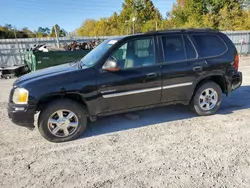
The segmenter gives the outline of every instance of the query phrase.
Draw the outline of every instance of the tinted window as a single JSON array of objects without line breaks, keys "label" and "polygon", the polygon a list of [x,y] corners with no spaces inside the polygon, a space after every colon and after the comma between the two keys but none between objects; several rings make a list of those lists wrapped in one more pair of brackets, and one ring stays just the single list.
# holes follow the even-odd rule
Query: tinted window
[{"label": "tinted window", "polygon": [[135,52],[138,57],[148,57],[149,55],[149,49],[151,45],[153,48],[152,40],[145,39],[143,40],[139,40],[135,41]]},{"label": "tinted window", "polygon": [[221,38],[216,35],[211,35],[212,34],[208,35],[193,35],[193,37],[195,41],[196,42],[199,49],[200,54],[202,57],[215,56],[219,55],[226,51],[227,49],[224,43]]},{"label": "tinted window", "polygon": [[168,36],[162,37],[163,46],[165,58],[166,63],[167,62],[172,62],[186,60],[182,37],[181,35],[175,35],[173,36]]},{"label": "tinted window", "polygon": [[187,36],[184,36],[186,50],[187,54],[187,58],[190,59],[195,59],[197,57],[197,53],[196,52],[193,45],[190,40]]},{"label": "tinted window", "polygon": [[146,38],[148,39],[143,39],[133,40],[126,43],[119,48],[113,55],[117,60],[117,61],[119,68],[123,69],[137,67],[146,66],[155,64],[155,55],[154,50],[153,39],[151,38]]}]

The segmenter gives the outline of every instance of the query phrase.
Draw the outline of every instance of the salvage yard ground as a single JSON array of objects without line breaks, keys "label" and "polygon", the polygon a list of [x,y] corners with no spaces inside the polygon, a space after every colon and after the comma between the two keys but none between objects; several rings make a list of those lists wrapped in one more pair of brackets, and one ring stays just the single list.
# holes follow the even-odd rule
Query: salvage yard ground
[{"label": "salvage yard ground", "polygon": [[230,98],[224,97],[221,109],[217,115],[206,117],[198,117],[183,106],[173,106],[137,112],[139,119],[132,120],[122,115],[118,115],[102,118],[89,126],[87,132],[78,140],[66,143],[58,144],[51,143],[42,138],[37,129],[30,131],[25,128],[19,127],[9,121],[6,110],[9,91],[14,80],[0,80],[0,188],[19,187],[111,187],[117,188],[124,187],[174,187],[178,188],[211,187],[241,187],[250,188],[250,57],[241,57],[240,68],[244,76],[243,86],[233,93]]}]

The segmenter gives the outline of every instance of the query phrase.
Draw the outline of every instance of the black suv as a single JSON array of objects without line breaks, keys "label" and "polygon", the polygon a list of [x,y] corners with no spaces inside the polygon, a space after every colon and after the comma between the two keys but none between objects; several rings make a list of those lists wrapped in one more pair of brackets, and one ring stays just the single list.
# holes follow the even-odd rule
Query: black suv
[{"label": "black suv", "polygon": [[145,33],[108,39],[102,43],[79,61],[74,62],[37,71],[20,77],[14,84],[10,94],[8,109],[9,116],[15,124],[32,128],[34,127],[34,114],[40,112],[38,120],[38,128],[43,137],[52,142],[61,142],[75,139],[85,131],[87,120],[94,121],[97,117],[172,104],[180,104],[189,105],[197,114],[202,116],[215,114],[220,107],[222,100],[222,94],[228,95],[242,84],[242,73],[238,71],[239,59],[237,51],[234,45],[226,35],[220,32],[208,29],[180,29]]}]

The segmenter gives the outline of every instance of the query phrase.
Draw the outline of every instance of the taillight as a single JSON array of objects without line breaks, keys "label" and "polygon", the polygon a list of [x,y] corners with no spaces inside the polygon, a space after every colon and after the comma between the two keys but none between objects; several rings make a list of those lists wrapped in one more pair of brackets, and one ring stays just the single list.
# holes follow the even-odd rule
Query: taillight
[{"label": "taillight", "polygon": [[235,55],[234,62],[234,66],[237,71],[238,71],[239,65],[239,56],[237,52]]}]

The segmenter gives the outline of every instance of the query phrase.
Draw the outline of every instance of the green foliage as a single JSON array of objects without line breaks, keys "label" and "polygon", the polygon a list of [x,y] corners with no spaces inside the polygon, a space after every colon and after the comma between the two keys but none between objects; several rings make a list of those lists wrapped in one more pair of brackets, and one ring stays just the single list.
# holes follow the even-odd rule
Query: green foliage
[{"label": "green foliage", "polygon": [[[55,31],[53,27],[51,31],[49,28],[45,27],[38,27],[38,30],[33,32],[26,27],[20,30],[15,29],[11,24],[5,24],[5,26],[1,26],[0,24],[0,39],[9,38],[15,38],[15,34],[17,38],[24,38],[47,37],[55,37]],[[59,33],[59,37],[61,37],[66,36],[66,32],[64,29],[60,29],[60,28],[57,24],[56,26],[58,29]]]},{"label": "green foliage", "polygon": [[94,20],[90,19],[88,19],[84,21],[82,25],[78,30],[77,32],[79,35],[86,36],[94,36],[95,34],[95,28],[98,22]]},{"label": "green foliage", "polygon": [[39,37],[47,37],[50,33],[50,29],[46,27],[47,28],[39,27],[38,28],[38,29],[36,33],[36,36]]},{"label": "green foliage", "polygon": [[157,8],[153,4],[151,0],[124,0],[120,14],[115,13],[111,17],[98,20],[86,20],[77,31],[80,36],[110,35],[120,35],[132,33],[133,23],[131,18],[136,17],[135,28],[135,33],[159,29],[182,28],[192,28],[207,27],[219,30],[245,30],[250,29],[250,0],[176,0],[170,12],[166,13],[166,18],[163,19]]},{"label": "green foliage", "polygon": [[246,25],[250,25],[245,18],[249,13],[248,8],[249,10],[249,0],[178,0],[176,4],[174,5],[172,10],[170,14],[170,18],[174,21],[172,27],[183,27],[181,28],[189,27],[209,27],[214,29],[225,30],[238,30],[247,29]]},{"label": "green foliage", "polygon": [[26,27],[21,30],[18,30],[14,28],[11,24],[5,24],[5,26],[0,26],[0,38],[4,39],[5,38],[15,38],[15,36],[18,38],[26,38],[33,37],[36,35]]},{"label": "green foliage", "polygon": [[[119,13],[115,12],[109,18],[101,18],[98,20],[88,19],[83,22],[81,27],[77,29],[77,34],[81,36],[106,36],[130,34],[132,33],[134,28],[135,33],[144,32],[159,29],[184,28],[190,28],[207,27],[219,30],[250,30],[250,0],[178,0],[174,3],[171,11],[167,12],[164,18],[162,16],[151,0],[123,0],[122,9]],[[54,27],[50,29],[48,28],[39,27],[37,31],[33,32],[26,28],[21,29],[23,30],[14,30],[13,25],[7,24],[0,27],[0,38],[15,38],[15,34],[17,38],[40,37],[56,37]],[[66,36],[66,31],[56,24],[55,26],[57,29],[59,37]],[[136,19],[134,23],[133,22],[134,16]]]},{"label": "green foliage", "polygon": [[59,37],[65,37],[66,36],[66,32],[63,28],[62,30],[58,24],[56,24],[53,28],[52,26],[51,32],[50,34],[50,30],[47,28],[45,28],[49,30],[45,30],[49,32],[45,34],[48,35],[51,37],[56,37],[55,28],[56,28],[58,36]]},{"label": "green foliage", "polygon": [[111,17],[107,18],[102,18],[99,20],[92,20],[88,19],[84,21],[82,25],[77,31],[78,35],[83,36],[96,36],[101,35],[105,36],[116,35],[122,35],[131,33],[133,30],[133,17],[137,18],[136,19],[134,26],[135,33],[144,32],[154,30],[162,25],[162,17],[158,9],[154,5],[151,0],[125,0],[122,5],[122,9],[120,14],[114,13]]}]

